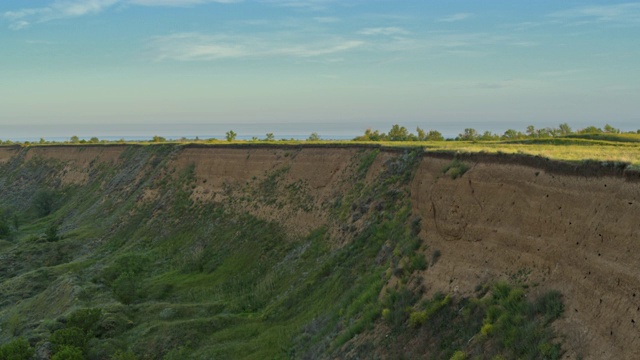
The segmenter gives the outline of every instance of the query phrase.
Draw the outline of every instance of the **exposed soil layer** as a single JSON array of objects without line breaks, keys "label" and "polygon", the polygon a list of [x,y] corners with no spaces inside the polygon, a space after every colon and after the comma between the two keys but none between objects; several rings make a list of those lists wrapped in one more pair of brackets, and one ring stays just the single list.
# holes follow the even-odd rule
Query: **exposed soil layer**
[{"label": "exposed soil layer", "polygon": [[[525,155],[424,153],[411,183],[411,198],[414,214],[422,218],[421,238],[428,244],[427,259],[437,250],[442,254],[425,274],[427,297],[438,291],[463,295],[472,293],[476,285],[499,279],[526,281],[537,292],[555,288],[564,294],[566,312],[556,326],[563,336],[567,358],[581,357],[591,359],[640,359],[640,186],[638,173],[627,168],[625,164],[588,162],[578,165]],[[281,222],[291,232],[306,233],[329,220],[323,210],[349,183],[359,164],[358,157],[363,146],[231,146],[177,146],[167,163],[177,172],[192,166],[196,181],[191,196],[194,201],[224,201],[227,191],[245,194],[246,202],[231,204],[264,219]],[[17,147],[0,147],[0,165],[22,157],[59,161],[62,165],[59,175],[62,183],[82,184],[86,181],[92,168],[101,163],[114,164],[120,163],[128,146],[47,146],[24,149]],[[372,181],[384,167],[382,163],[404,153],[405,149],[368,146],[382,150],[364,176],[366,181]],[[468,164],[471,168],[459,178],[453,179],[442,171],[455,158]],[[272,179],[278,180],[277,196],[290,196],[285,204],[266,196]],[[151,201],[158,195],[150,188],[145,190],[139,201]]]},{"label": "exposed soil layer", "polygon": [[637,265],[640,249],[640,184],[627,180],[620,172],[612,173],[592,167],[577,168],[574,176],[565,166],[544,160],[545,166],[519,165],[516,160],[502,155],[497,158],[483,155],[469,158],[471,167],[462,177],[454,180],[443,174],[441,169],[451,161],[437,157],[425,157],[416,174],[412,188],[413,210],[423,218],[423,236],[430,246],[441,251],[442,257],[429,272],[425,282],[431,286],[431,291],[471,293],[476,284],[499,278],[524,278],[541,289],[558,289],[565,295],[566,313],[558,325],[560,332],[566,336],[568,355],[597,359],[612,358],[640,358],[640,270]]}]

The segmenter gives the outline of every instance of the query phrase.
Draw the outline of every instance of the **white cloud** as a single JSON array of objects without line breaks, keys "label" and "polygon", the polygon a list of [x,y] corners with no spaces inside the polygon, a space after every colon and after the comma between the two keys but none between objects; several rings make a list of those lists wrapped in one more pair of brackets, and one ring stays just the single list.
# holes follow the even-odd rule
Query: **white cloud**
[{"label": "white cloud", "polygon": [[303,42],[276,40],[279,36],[252,37],[244,36],[214,35],[207,35],[196,33],[183,33],[153,38],[149,45],[152,56],[159,61],[166,60],[189,61],[208,61],[235,58],[291,57],[296,58],[309,58],[346,52],[364,46],[364,42],[356,40],[337,38]]},{"label": "white cloud", "polygon": [[576,22],[580,24],[586,24],[596,22],[601,22],[640,23],[640,3],[636,2],[634,3],[628,3],[609,5],[578,7],[549,14],[548,17],[560,20],[567,20]]},{"label": "white cloud", "polygon": [[359,31],[358,30],[358,34],[363,35],[381,35],[385,36],[398,35],[406,35],[410,33],[402,28],[396,27],[378,27],[376,28],[366,28]]},{"label": "white cloud", "polygon": [[132,4],[138,5],[149,6],[187,6],[198,5],[208,3],[221,3],[225,4],[241,2],[243,0],[129,0],[128,2]]},{"label": "white cloud", "polygon": [[461,21],[469,18],[473,16],[473,14],[469,13],[457,13],[452,15],[438,19],[439,22],[452,22]]},{"label": "white cloud", "polygon": [[314,17],[313,19],[318,22],[321,23],[333,23],[340,22],[340,18],[336,17]]},{"label": "white cloud", "polygon": [[337,2],[337,0],[264,0],[265,3],[274,4],[274,5],[287,7],[296,8],[303,10],[318,11],[325,10],[329,4]]},{"label": "white cloud", "polygon": [[26,8],[14,11],[8,11],[2,14],[2,17],[10,21],[9,27],[14,30],[19,30],[27,27],[35,23],[41,23],[59,19],[70,18],[100,13],[107,9],[117,5],[163,6],[188,6],[209,3],[235,3],[243,0],[53,0],[48,6],[37,8]]}]

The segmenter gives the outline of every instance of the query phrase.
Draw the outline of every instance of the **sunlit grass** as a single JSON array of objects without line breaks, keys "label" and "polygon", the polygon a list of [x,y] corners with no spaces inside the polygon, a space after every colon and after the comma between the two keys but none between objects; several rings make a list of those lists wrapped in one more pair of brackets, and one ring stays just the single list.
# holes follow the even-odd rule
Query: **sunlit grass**
[{"label": "sunlit grass", "polygon": [[481,152],[488,153],[523,154],[542,157],[554,160],[578,162],[591,160],[605,162],[619,162],[628,163],[635,167],[640,167],[640,135],[632,134],[575,134],[560,138],[531,138],[516,140],[492,141],[375,141],[329,140],[310,141],[306,140],[240,140],[228,141],[212,139],[206,140],[186,140],[159,142],[143,141],[112,142],[95,144],[79,144],[63,143],[33,144],[29,146],[58,146],[63,145],[96,146],[131,145],[144,146],[165,145],[169,144],[190,146],[194,145],[203,146],[229,147],[278,146],[284,147],[291,146],[329,147],[334,146],[355,146],[421,148],[428,152],[433,151],[443,151],[477,153]]}]

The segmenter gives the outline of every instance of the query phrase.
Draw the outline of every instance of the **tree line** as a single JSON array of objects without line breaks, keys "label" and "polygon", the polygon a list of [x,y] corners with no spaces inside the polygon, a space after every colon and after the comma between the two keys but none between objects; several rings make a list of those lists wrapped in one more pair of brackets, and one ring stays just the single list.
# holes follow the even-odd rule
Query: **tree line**
[{"label": "tree line", "polygon": [[[640,134],[640,129],[636,131],[623,132],[619,129],[607,124],[602,128],[591,126],[574,131],[567,123],[563,123],[556,127],[552,127],[536,128],[532,125],[527,126],[524,132],[513,129],[506,130],[502,135],[488,131],[481,133],[473,128],[467,128],[455,138],[445,139],[451,141],[487,141],[512,140],[563,137],[572,135],[593,134]],[[364,134],[353,139],[355,141],[446,141],[441,133],[435,130],[430,130],[427,132],[419,127],[416,128],[416,133],[411,133],[406,127],[396,124],[391,127],[387,134],[378,130],[369,129],[365,130]]]}]

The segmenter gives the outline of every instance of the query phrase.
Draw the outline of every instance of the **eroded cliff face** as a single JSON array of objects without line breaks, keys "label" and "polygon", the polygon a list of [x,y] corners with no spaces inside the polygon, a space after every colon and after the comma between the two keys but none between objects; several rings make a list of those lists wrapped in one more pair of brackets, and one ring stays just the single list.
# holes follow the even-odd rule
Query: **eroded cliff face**
[{"label": "eroded cliff face", "polygon": [[[419,234],[427,259],[435,249],[441,253],[440,259],[421,274],[427,297],[439,291],[464,296],[472,294],[476,286],[500,279],[527,282],[533,295],[555,288],[563,293],[566,306],[564,315],[555,325],[562,337],[567,356],[596,359],[615,358],[640,358],[640,183],[613,175],[588,176],[578,172],[557,172],[549,167],[464,159],[471,169],[455,180],[442,171],[453,158],[422,153],[409,185],[413,216],[421,219],[422,228]],[[0,148],[0,165],[44,162],[55,165],[35,179],[54,187],[95,185],[103,201],[113,201],[115,208],[128,197],[135,197],[135,204],[121,218],[135,216],[137,207],[153,204],[152,217],[163,210],[165,193],[159,182],[176,181],[187,171],[192,178],[186,190],[191,203],[217,203],[235,211],[247,212],[256,218],[281,224],[293,238],[303,236],[323,226],[327,227],[333,248],[340,248],[364,227],[376,204],[346,205],[358,214],[342,217],[330,216],[330,210],[338,207],[338,200],[347,202],[356,182],[366,185],[375,183],[391,162],[404,156],[404,150],[383,150],[371,156],[371,148],[283,147],[171,146],[155,154],[142,155],[126,146],[64,147]],[[16,189],[30,180],[16,172],[3,186]]]},{"label": "eroded cliff face", "polygon": [[640,184],[614,176],[597,176],[591,177],[555,174],[543,168],[497,163],[471,163],[471,169],[460,178],[453,180],[440,171],[450,161],[432,158],[426,155],[420,165],[412,183],[412,200],[414,211],[423,218],[424,229],[421,235],[432,247],[442,250],[442,258],[423,278],[432,290],[470,294],[476,284],[499,278],[525,278],[542,289],[556,288],[565,295],[566,313],[556,325],[565,337],[568,355],[595,359],[640,358],[640,201]]}]

